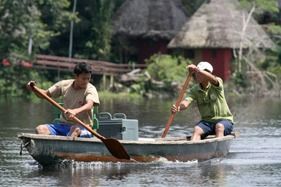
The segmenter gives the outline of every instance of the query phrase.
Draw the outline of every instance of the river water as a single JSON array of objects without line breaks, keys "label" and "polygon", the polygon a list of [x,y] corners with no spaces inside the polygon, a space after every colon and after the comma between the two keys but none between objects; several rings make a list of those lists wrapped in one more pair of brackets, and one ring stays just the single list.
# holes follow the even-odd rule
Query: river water
[{"label": "river water", "polygon": [[[35,103],[19,100],[0,100],[0,186],[123,186],[236,186],[281,186],[281,98],[269,99],[248,99],[236,101],[229,100],[230,107],[235,117],[235,131],[240,132],[240,136],[233,141],[228,155],[224,158],[214,159],[202,162],[193,161],[189,162],[170,162],[163,160],[151,163],[140,164],[112,163],[90,162],[92,163],[74,162],[69,165],[49,169],[43,168],[24,150],[20,156],[20,142],[16,134],[24,132],[33,132],[35,125],[46,122],[51,121],[54,116],[52,107],[46,102]],[[142,100],[125,99],[119,100],[102,101],[101,111],[107,111],[111,113],[120,112],[126,113],[127,117],[139,120],[140,136],[149,137],[159,137],[169,117],[169,108],[173,101],[169,100]],[[191,135],[193,125],[199,118],[198,112],[194,106],[188,111],[178,114],[169,132],[169,136]]]}]

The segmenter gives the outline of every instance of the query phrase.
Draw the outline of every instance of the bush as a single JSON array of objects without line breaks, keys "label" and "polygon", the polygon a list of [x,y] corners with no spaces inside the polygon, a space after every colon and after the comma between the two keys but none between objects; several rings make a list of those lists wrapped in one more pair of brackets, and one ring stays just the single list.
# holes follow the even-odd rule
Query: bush
[{"label": "bush", "polygon": [[6,97],[12,97],[33,98],[34,95],[27,91],[26,86],[27,82],[31,80],[34,80],[38,82],[38,87],[45,88],[51,85],[52,84],[41,77],[43,76],[39,76],[39,73],[34,70],[26,69],[16,65],[8,67],[3,67],[3,65],[0,69],[0,95]]},{"label": "bush", "polygon": [[163,81],[164,82],[166,86],[171,86],[172,82],[182,83],[185,78],[187,73],[186,66],[192,62],[180,56],[174,57],[176,56],[166,55],[156,54],[151,57],[151,58],[147,60],[148,66],[147,70],[149,74],[150,74],[152,79],[159,81]]},{"label": "bush", "polygon": [[232,79],[235,85],[237,86],[245,89],[246,88],[249,86],[249,83],[246,75],[243,73],[242,73],[237,72],[233,74]]}]

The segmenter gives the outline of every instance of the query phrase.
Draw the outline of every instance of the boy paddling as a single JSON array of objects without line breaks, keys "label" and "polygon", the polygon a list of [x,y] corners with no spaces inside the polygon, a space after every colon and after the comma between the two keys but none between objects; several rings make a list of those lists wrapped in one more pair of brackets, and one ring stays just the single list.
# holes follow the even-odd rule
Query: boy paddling
[{"label": "boy paddling", "polygon": [[233,116],[230,111],[227,103],[225,97],[224,93],[223,82],[221,78],[217,77],[212,74],[213,68],[211,64],[207,62],[200,62],[197,66],[193,64],[187,66],[189,73],[194,76],[194,80],[198,83],[192,87],[189,91],[186,97],[180,104],[178,108],[174,104],[171,108],[172,113],[178,112],[187,109],[190,104],[195,101],[199,110],[202,119],[196,124],[194,130],[191,140],[193,141],[197,141],[202,139],[209,135],[216,135],[216,137],[222,137],[231,134],[233,127]]},{"label": "boy paddling", "polygon": [[[57,122],[46,124],[38,125],[35,130],[37,134],[56,135],[68,136],[77,137],[92,137],[92,134],[86,129],[77,124],[72,120],[75,115],[77,117],[86,124],[92,126],[92,115],[91,111],[94,106],[99,105],[99,97],[96,88],[90,83],[91,75],[91,66],[83,62],[77,64],[74,68],[74,79],[64,80],[58,82],[45,91],[41,89],[41,93],[42,92],[50,97],[55,98],[62,96],[63,98],[63,103],[66,110],[60,117],[60,120]],[[27,85],[27,89],[32,89],[30,85],[35,81],[30,81]]]}]

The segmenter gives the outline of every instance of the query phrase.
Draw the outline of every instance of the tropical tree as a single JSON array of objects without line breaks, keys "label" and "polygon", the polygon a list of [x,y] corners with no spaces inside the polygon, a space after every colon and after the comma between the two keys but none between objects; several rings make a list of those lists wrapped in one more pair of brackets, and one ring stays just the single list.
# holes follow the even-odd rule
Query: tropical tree
[{"label": "tropical tree", "polygon": [[0,59],[2,63],[0,65],[0,94],[3,96],[24,96],[24,86],[28,80],[35,79],[39,81],[45,79],[40,77],[38,73],[32,70],[22,68],[21,65],[25,63],[24,60],[30,60],[32,56],[40,51],[45,50],[49,47],[50,39],[58,33],[56,29],[60,23],[58,18],[51,25],[48,17],[61,17],[67,12],[65,9],[69,4],[67,0],[23,0],[19,1],[1,0],[0,3]]},{"label": "tropical tree", "polygon": [[[50,26],[49,22],[43,22],[48,19],[43,19],[49,16],[55,16],[59,17],[64,13],[63,9],[67,7],[69,4],[67,0],[49,1],[45,0],[26,0],[18,1],[2,0],[0,3],[0,29],[1,33],[0,40],[0,59],[8,57],[12,54],[18,54],[25,55],[35,53],[41,50],[47,49],[49,45],[50,38],[56,35],[56,30],[51,29],[57,27],[59,21],[54,22],[54,24]],[[46,11],[46,7],[50,7],[48,9],[49,12]]]},{"label": "tropical tree", "polygon": [[[248,49],[243,53],[241,48],[237,56],[238,65],[242,63],[242,62],[248,66],[244,66],[244,70],[250,69],[254,74],[247,75],[243,69],[241,72],[241,64],[238,68],[236,72],[236,79],[245,86],[245,82],[248,82],[250,87],[254,91],[259,91],[263,93],[271,88],[275,88],[275,90],[278,90],[280,85],[278,77],[281,77],[280,55],[281,49],[281,26],[279,23],[279,19],[280,14],[277,2],[276,0],[270,0],[266,1],[258,0],[240,0],[241,6],[249,10],[248,19],[250,16],[254,16],[272,38],[276,46],[270,50],[264,51],[259,48],[253,46]],[[243,28],[247,26],[247,21],[243,24]],[[259,84],[256,84],[257,80],[259,81]]]}]

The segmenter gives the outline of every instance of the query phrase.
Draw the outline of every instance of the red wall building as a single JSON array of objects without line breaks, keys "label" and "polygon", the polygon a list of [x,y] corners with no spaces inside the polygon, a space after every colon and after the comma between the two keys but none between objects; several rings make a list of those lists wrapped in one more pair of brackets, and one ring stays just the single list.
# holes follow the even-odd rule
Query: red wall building
[{"label": "red wall building", "polygon": [[226,48],[220,48],[218,49],[203,49],[202,52],[202,58],[201,56],[202,61],[207,61],[213,65],[214,71],[213,73],[218,76],[222,78],[224,80],[228,80],[230,77],[231,73],[232,49]]},{"label": "red wall building", "polygon": [[136,44],[136,45],[138,52],[138,62],[141,63],[145,63],[144,61],[150,57],[154,54],[160,53],[162,54],[166,54],[167,52],[167,46],[169,42],[168,40],[161,40],[155,41],[147,39],[139,39]]}]

